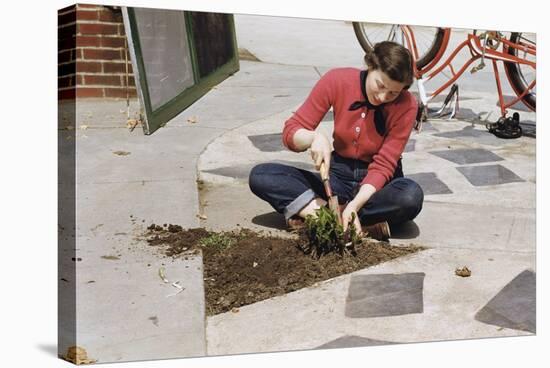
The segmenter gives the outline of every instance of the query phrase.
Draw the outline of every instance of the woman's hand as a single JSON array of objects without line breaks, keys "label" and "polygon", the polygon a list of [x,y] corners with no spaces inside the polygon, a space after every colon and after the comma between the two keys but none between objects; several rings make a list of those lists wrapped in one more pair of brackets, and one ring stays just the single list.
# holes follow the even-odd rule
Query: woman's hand
[{"label": "woman's hand", "polygon": [[376,192],[376,188],[370,184],[363,184],[360,188],[354,199],[348,203],[342,213],[343,224],[344,232],[347,228],[349,223],[352,219],[352,213],[356,214],[353,222],[355,226],[357,233],[359,234],[363,233],[357,212],[365,205],[372,195]]},{"label": "woman's hand", "polygon": [[315,132],[313,140],[311,144],[311,156],[314,162],[316,170],[319,170],[322,162],[325,162],[327,173],[330,166],[331,149],[331,145],[329,141],[323,134],[319,132]]},{"label": "woman's hand", "polygon": [[355,206],[354,202],[353,201],[348,203],[348,204],[345,208],[342,213],[343,227],[344,231],[346,231],[349,225],[349,223],[353,223],[355,227],[357,234],[360,235],[362,234],[362,230],[359,218],[357,213],[358,209]]}]

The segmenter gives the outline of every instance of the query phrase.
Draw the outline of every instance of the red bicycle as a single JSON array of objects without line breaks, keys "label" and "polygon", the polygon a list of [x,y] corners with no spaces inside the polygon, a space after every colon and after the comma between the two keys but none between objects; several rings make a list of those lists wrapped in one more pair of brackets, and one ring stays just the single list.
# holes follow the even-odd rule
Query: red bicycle
[{"label": "red bicycle", "polygon": [[[467,33],[466,39],[462,42],[443,60],[444,55],[448,47],[451,34],[451,28],[431,27],[353,22],[353,27],[358,40],[365,52],[371,52],[374,44],[384,40],[389,40],[400,43],[407,47],[411,52],[415,66],[415,74],[418,84],[420,98],[425,112],[428,104],[431,100],[445,90],[451,87],[451,91],[445,100],[444,107],[455,94],[458,103],[458,88],[455,83],[470,65],[477,60],[481,59],[479,64],[470,69],[471,73],[475,73],[486,66],[484,61],[491,60],[498,93],[501,115],[501,120],[507,119],[508,108],[521,101],[532,111],[536,111],[536,40],[534,34],[515,32],[485,31],[475,31]],[[506,102],[503,96],[500,74],[498,66],[499,61],[503,63],[507,78],[516,95],[512,100]],[[430,93],[426,93],[424,84],[446,69],[450,70],[450,76],[447,81]],[[469,50],[470,56],[457,71],[452,64],[458,54],[465,49]],[[519,122],[519,115],[514,114],[514,118]],[[453,109],[452,116],[457,112]]]}]

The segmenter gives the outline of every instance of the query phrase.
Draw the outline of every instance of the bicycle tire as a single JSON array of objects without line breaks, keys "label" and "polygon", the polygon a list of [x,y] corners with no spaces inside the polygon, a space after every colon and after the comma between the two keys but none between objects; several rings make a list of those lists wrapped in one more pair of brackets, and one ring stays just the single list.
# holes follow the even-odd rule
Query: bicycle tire
[{"label": "bicycle tire", "polygon": [[[518,64],[513,62],[505,62],[504,64],[506,72],[507,77],[515,93],[519,96],[528,88],[528,84],[525,80]],[[528,92],[522,99],[522,100],[531,110],[536,111],[536,94],[532,92]],[[521,37],[521,33],[515,32],[510,35],[510,41],[514,43],[519,43]],[[507,53],[518,57],[518,49],[511,47],[507,49]]]},{"label": "bicycle tire", "polygon": [[[442,45],[445,34],[445,29],[438,27],[434,37],[434,39],[427,51],[422,54],[416,62],[417,70],[420,70],[427,65],[434,59]],[[373,49],[373,45],[365,34],[362,26],[362,22],[352,22],[354,31],[357,38],[362,48],[366,53],[370,53]]]}]

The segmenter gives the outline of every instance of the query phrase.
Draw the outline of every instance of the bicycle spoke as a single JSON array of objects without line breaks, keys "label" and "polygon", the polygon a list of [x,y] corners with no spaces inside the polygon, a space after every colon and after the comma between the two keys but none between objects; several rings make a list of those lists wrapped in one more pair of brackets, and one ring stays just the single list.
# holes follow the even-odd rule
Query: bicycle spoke
[{"label": "bicycle spoke", "polygon": [[524,40],[531,44],[532,46],[536,46],[536,42],[531,40],[527,38],[522,35],[521,37],[520,35],[520,40]]},{"label": "bicycle spoke", "polygon": [[395,31],[396,27],[399,27],[395,25],[391,25],[393,26],[391,27],[390,32],[387,38],[387,40],[393,41],[395,40],[395,36],[396,32]]},{"label": "bicycle spoke", "polygon": [[[362,23],[361,28],[364,35],[365,35],[370,47],[374,47],[375,44],[381,41],[388,39],[389,35],[387,35],[387,31],[388,25],[378,24],[370,24]],[[391,34],[391,26],[389,31]]]},{"label": "bicycle spoke", "polygon": [[523,61],[531,63],[531,65],[525,64],[521,62],[516,63],[512,62],[505,63],[508,78],[510,83],[517,95],[521,97],[522,101],[534,111],[536,108],[536,69],[532,65],[536,63],[536,40],[534,34],[511,33],[504,36],[508,41],[506,49],[503,45],[503,51],[510,54]]},{"label": "bicycle spoke", "polygon": [[[422,36],[419,38],[423,41],[422,44],[422,49],[424,49],[425,50],[430,48],[434,41],[435,32],[429,32],[425,31],[427,32],[423,32],[419,35]],[[419,43],[419,39],[417,36],[417,46]]]},{"label": "bicycle spoke", "polygon": [[[519,73],[525,85],[530,85],[536,78],[536,72],[531,68],[520,64],[519,69]],[[531,46],[536,46],[536,42],[525,36],[521,34],[518,40],[523,46],[525,40]],[[530,54],[525,50],[521,54],[525,60],[536,61],[534,56]],[[532,88],[531,92],[536,96],[536,86]]]},{"label": "bicycle spoke", "polygon": [[[392,41],[401,44],[410,49],[414,54],[417,62],[417,66],[420,68],[430,62],[433,58],[442,40],[443,35],[441,29],[436,27],[412,26],[406,26],[393,24],[382,24],[366,23],[354,23],[354,28],[357,35],[364,50],[369,53],[375,44],[384,41]],[[411,36],[418,38],[415,41],[413,38],[414,45],[408,45],[408,31],[404,31],[404,27],[410,28]]]},{"label": "bicycle spoke", "polygon": [[[379,38],[376,36],[381,35],[382,35],[384,31],[384,28],[381,28],[379,29],[369,36],[369,40],[370,40],[372,46],[374,46],[375,43],[379,42]],[[386,38],[382,37],[381,40],[383,40]]]}]

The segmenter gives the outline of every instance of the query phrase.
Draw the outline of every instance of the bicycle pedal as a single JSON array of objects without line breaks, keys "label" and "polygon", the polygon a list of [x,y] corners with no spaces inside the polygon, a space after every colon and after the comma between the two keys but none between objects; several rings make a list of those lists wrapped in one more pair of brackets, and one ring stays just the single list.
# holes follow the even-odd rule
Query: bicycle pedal
[{"label": "bicycle pedal", "polygon": [[480,64],[471,68],[470,73],[473,74],[479,71],[480,70],[481,70],[486,66],[482,61]]},{"label": "bicycle pedal", "polygon": [[512,117],[502,117],[496,122],[485,125],[489,132],[500,138],[509,139],[513,139],[518,138],[522,136],[522,129],[520,125],[519,118],[519,113],[515,112]]}]

